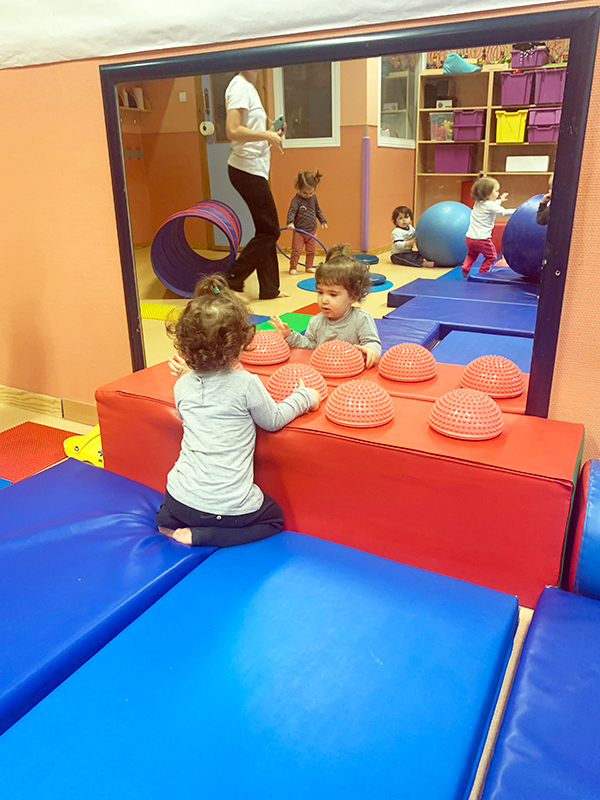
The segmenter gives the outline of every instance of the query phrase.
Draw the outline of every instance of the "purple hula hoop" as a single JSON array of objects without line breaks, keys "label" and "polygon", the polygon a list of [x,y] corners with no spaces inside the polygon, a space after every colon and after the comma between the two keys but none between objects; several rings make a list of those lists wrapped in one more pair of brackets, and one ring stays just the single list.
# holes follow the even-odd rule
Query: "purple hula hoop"
[{"label": "purple hula hoop", "polygon": [[[327,254],[327,249],[321,241],[315,236],[304,230],[295,228],[293,229],[289,229],[286,227],[280,228],[280,232],[291,230],[292,233],[297,230],[297,231],[306,235],[315,240],[323,249]],[[276,245],[279,252],[290,261],[290,256],[285,253],[277,243]],[[300,266],[305,266],[305,264],[299,262]]]}]

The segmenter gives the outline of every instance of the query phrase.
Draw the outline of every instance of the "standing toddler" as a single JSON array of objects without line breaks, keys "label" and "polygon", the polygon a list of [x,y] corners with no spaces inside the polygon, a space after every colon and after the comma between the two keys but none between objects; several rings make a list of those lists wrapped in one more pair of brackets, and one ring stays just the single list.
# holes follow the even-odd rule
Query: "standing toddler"
[{"label": "standing toddler", "polygon": [[325,230],[328,226],[321,210],[315,193],[322,176],[319,172],[299,172],[294,185],[297,192],[292,200],[288,211],[286,224],[288,228],[294,230],[292,242],[289,271],[291,275],[297,275],[297,267],[301,253],[305,248],[305,271],[311,273],[316,271],[313,266],[316,249],[316,242],[314,238],[317,232],[317,218]]}]

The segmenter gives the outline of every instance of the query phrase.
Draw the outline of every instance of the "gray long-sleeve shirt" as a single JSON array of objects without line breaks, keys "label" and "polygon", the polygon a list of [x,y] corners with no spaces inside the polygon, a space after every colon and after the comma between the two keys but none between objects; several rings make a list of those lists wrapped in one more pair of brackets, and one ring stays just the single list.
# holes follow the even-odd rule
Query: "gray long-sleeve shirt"
[{"label": "gray long-sleeve shirt", "polygon": [[347,314],[339,320],[330,320],[322,312],[312,317],[304,335],[291,331],[286,340],[290,347],[315,350],[322,342],[338,339],[357,345],[370,347],[381,356],[381,343],[373,317],[365,310],[352,306]]},{"label": "gray long-sleeve shirt", "polygon": [[213,514],[236,515],[251,513],[259,509],[263,501],[263,493],[254,483],[254,454],[256,435],[255,424],[268,431],[277,431],[301,414],[309,410],[315,401],[312,393],[307,388],[298,388],[289,397],[278,403],[274,402],[257,376],[243,370],[224,369],[208,373],[190,372],[175,383],[174,394],[177,411],[183,422],[183,439],[179,458],[168,475],[167,490],[176,500],[197,510]]},{"label": "gray long-sleeve shirt", "polygon": [[317,218],[322,224],[326,224],[326,220],[320,208],[317,198],[314,194],[308,198],[303,198],[297,193],[292,200],[287,214],[286,225],[293,223],[295,227],[306,231],[310,231],[317,228]]}]

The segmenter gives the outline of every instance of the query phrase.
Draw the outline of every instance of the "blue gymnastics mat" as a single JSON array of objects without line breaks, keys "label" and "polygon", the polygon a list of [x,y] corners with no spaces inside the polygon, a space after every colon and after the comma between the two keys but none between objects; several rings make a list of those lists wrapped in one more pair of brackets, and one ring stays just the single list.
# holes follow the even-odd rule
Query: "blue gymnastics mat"
[{"label": "blue gymnastics mat", "polygon": [[439,324],[428,320],[396,320],[384,318],[374,320],[379,334],[382,346],[382,354],[396,344],[409,342],[419,344],[429,349],[439,338]]},{"label": "blue gymnastics mat", "polygon": [[526,798],[554,798],[562,800],[598,800],[600,784],[600,762],[598,758],[598,740],[600,732],[600,602],[553,588],[545,588],[538,601],[527,636],[483,791],[482,800],[522,800]]},{"label": "blue gymnastics mat", "polygon": [[525,337],[480,333],[465,331],[452,331],[433,348],[432,352],[438,362],[443,363],[466,365],[476,358],[485,355],[499,355],[511,359],[525,374],[530,372],[533,345],[533,339]]},{"label": "blue gymnastics mat", "polygon": [[518,614],[517,598],[302,534],[286,533],[256,543],[220,550],[179,583],[0,738],[3,792],[9,800],[75,798],[160,798],[242,800],[327,798],[331,800],[401,797],[405,800],[467,798],[511,649]]},{"label": "blue gymnastics mat", "polygon": [[[480,264],[476,262],[476,266],[471,269],[468,280],[479,283],[486,283],[509,284],[529,286],[538,286],[540,282],[518,274],[509,267],[505,266],[494,266],[486,273],[478,273],[477,269]],[[452,280],[465,282],[465,278],[462,276],[461,267],[458,266],[436,280]]]},{"label": "blue gymnastics mat", "polygon": [[420,296],[413,299],[385,315],[385,319],[428,319],[439,322],[442,338],[451,330],[463,330],[510,335],[533,337],[538,307],[495,302],[474,302],[468,300]]},{"label": "blue gymnastics mat", "polygon": [[0,626],[3,640],[0,691],[0,732],[9,727],[212,552],[215,548],[189,548],[159,534],[153,521],[163,496],[152,489],[108,471],[69,458],[59,464],[0,491],[0,517],[3,521],[0,536]]},{"label": "blue gymnastics mat", "polygon": [[435,297],[454,299],[461,299],[479,302],[498,302],[525,305],[538,305],[538,293],[535,287],[525,284],[497,284],[483,283],[469,280],[455,281],[442,281],[419,278],[407,284],[390,291],[388,295],[387,305],[394,307],[400,306],[408,300],[418,296]]}]

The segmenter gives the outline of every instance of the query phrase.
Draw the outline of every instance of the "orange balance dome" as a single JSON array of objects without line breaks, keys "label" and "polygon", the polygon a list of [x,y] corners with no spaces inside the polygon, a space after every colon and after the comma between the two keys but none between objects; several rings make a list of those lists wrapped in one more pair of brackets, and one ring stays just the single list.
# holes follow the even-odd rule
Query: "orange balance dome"
[{"label": "orange balance dome", "polygon": [[380,426],[388,423],[394,418],[394,408],[392,400],[388,392],[378,384],[372,381],[364,380],[353,380],[342,384],[333,391],[327,402],[325,412],[328,419],[332,422],[343,426],[364,428]]},{"label": "orange balance dome", "polygon": [[309,363],[325,377],[351,377],[359,374],[365,369],[365,362],[362,354],[355,345],[339,340],[331,340],[320,345],[312,352]]},{"label": "orange balance dome", "polygon": [[495,438],[501,434],[504,426],[504,420],[502,412],[497,403],[489,395],[477,390],[465,388],[458,388],[450,391],[439,397],[432,406],[429,416],[429,423],[432,429],[441,434],[455,438],[469,440],[485,440]]},{"label": "orange balance dome", "polygon": [[494,355],[484,355],[470,362],[463,370],[460,380],[460,386],[466,388],[477,389],[484,392],[494,398],[510,398],[520,396],[525,388],[525,380],[523,374],[517,365],[506,357]]},{"label": "orange balance dome", "polygon": [[394,381],[413,382],[430,380],[437,375],[437,363],[432,353],[423,346],[413,343],[402,343],[393,346],[383,355],[379,363],[379,374],[383,377]]},{"label": "orange balance dome", "polygon": [[278,402],[289,396],[298,386],[298,379],[302,378],[307,388],[317,389],[322,401],[327,397],[328,392],[328,388],[324,378],[315,368],[307,364],[295,363],[290,363],[282,366],[275,370],[269,379],[267,386],[267,390],[273,399]]},{"label": "orange balance dome", "polygon": [[241,358],[241,362],[247,364],[257,364],[268,365],[281,363],[289,359],[290,353],[290,346],[276,332],[268,330],[262,330],[256,332],[247,350],[242,351]]}]

